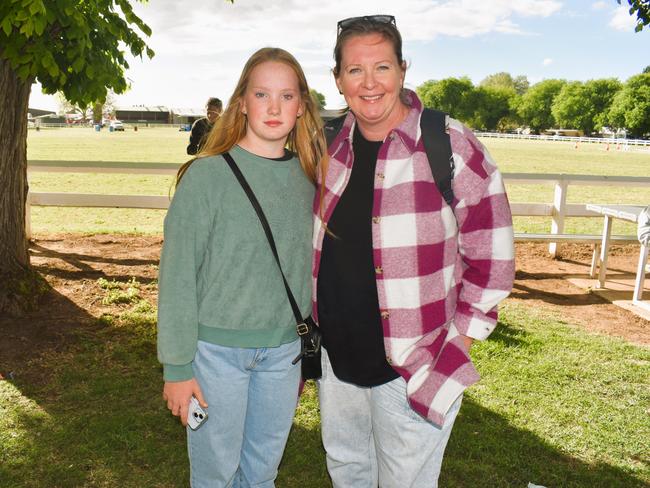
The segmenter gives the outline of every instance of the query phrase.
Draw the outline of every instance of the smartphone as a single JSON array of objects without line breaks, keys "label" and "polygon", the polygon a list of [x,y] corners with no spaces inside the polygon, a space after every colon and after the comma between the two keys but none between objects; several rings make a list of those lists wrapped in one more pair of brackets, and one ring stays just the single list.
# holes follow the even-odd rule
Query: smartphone
[{"label": "smartphone", "polygon": [[207,419],[208,415],[207,411],[202,408],[196,398],[192,395],[189,406],[187,422],[188,426],[193,430],[197,430]]}]

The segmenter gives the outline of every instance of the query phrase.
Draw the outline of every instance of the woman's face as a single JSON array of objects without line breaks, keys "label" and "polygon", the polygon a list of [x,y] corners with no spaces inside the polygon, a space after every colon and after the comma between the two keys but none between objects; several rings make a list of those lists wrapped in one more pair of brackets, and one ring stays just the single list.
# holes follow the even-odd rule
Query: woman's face
[{"label": "woman's face", "polygon": [[409,110],[400,100],[400,92],[404,81],[405,69],[399,64],[391,43],[379,34],[369,34],[349,38],[343,45],[340,70],[336,82],[348,105],[354,114],[361,130],[365,137],[371,140],[383,140],[390,131],[402,121]]}]

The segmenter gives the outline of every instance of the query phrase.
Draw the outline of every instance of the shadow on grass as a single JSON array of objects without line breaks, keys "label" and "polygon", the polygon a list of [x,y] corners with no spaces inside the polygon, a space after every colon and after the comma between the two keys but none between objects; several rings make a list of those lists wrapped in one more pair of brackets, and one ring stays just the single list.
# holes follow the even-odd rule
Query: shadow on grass
[{"label": "shadow on grass", "polygon": [[88,271],[94,271],[94,269],[86,263],[101,263],[118,264],[124,266],[132,266],[153,264],[158,265],[158,259],[135,259],[113,258],[109,256],[96,256],[85,254],[80,254],[68,252],[64,253],[59,252],[30,241],[30,253],[33,255],[60,259],[65,262],[81,270]]},{"label": "shadow on grass", "polygon": [[[124,487],[178,487],[187,485],[188,473],[185,446],[185,433],[178,421],[169,414],[162,401],[161,369],[156,360],[154,323],[146,320],[123,327],[109,326],[93,317],[58,293],[53,292],[39,312],[23,319],[0,320],[3,342],[0,370],[13,372],[13,381],[0,382],[0,409],[6,417],[0,420],[1,428],[10,431],[9,440],[0,451],[0,484],[3,488],[107,486]],[[47,316],[50,308],[56,311],[53,317]]]},{"label": "shadow on grass", "polygon": [[[42,265],[38,267],[39,271],[45,274],[68,280],[91,279],[96,279],[102,277],[107,277],[105,272],[101,269],[94,268],[91,264],[112,265],[119,267],[158,266],[158,259],[117,258],[104,255],[81,254],[72,252],[60,252],[32,242],[30,245],[30,253],[35,257],[52,258],[57,259],[67,264],[69,268],[63,268],[56,265]],[[124,276],[115,274],[111,274],[110,278],[117,280],[128,280],[132,275]],[[143,278],[143,283],[147,283],[151,279]]]},{"label": "shadow on grass", "polygon": [[[47,302],[39,313],[18,321],[0,320],[3,343],[0,371],[15,371],[15,380],[0,383],[0,406],[5,417],[0,423],[9,440],[0,448],[0,484],[3,488],[62,487],[184,487],[188,485],[188,469],[184,431],[166,409],[161,399],[161,369],[156,360],[154,323],[148,320],[114,326],[104,325],[61,295],[53,293],[49,305],[56,303],[57,317],[48,317]],[[648,485],[619,469],[603,464],[588,464],[564,454],[532,433],[512,426],[505,419],[466,397],[447,450],[440,483],[440,487],[525,487],[529,481],[549,487],[642,487]],[[278,479],[278,487],[330,487],[315,412],[310,422],[294,424]],[[525,339],[525,332],[503,326],[490,339],[514,346]],[[301,400],[314,410],[314,389]]]},{"label": "shadow on grass", "polygon": [[581,290],[579,292],[571,294],[564,292],[560,293],[556,293],[530,287],[517,282],[513,286],[513,290],[509,296],[511,298],[526,300],[535,299],[544,301],[556,305],[563,305],[582,306],[608,303],[608,301],[594,293],[587,293]]},{"label": "shadow on grass", "polygon": [[605,464],[588,464],[560,452],[532,433],[512,426],[505,419],[481,406],[466,395],[446,451],[439,486],[456,488],[475,487],[501,487],[525,488],[529,482],[551,488],[596,488],[641,488],[650,486],[641,480],[615,467]]}]

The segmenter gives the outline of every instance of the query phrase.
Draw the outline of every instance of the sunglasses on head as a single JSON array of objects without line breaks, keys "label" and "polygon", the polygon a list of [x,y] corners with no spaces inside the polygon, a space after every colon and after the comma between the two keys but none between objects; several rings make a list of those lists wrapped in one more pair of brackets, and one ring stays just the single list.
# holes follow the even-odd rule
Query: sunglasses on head
[{"label": "sunglasses on head", "polygon": [[391,24],[396,27],[395,17],[391,15],[371,15],[369,16],[363,16],[353,17],[347,18],[342,20],[337,23],[337,37],[347,28],[359,21],[365,21],[377,23]]}]

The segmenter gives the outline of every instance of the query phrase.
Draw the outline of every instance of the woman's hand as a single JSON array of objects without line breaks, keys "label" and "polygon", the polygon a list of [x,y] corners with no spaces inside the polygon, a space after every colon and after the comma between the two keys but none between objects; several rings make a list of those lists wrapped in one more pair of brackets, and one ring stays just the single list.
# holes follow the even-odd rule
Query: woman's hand
[{"label": "woman's hand", "polygon": [[202,407],[207,409],[208,405],[205,401],[200,387],[195,378],[189,380],[177,382],[165,382],[163,390],[163,399],[167,402],[167,406],[174,416],[180,416],[180,420],[183,426],[187,425],[188,408],[190,400],[192,396],[196,397]]},{"label": "woman's hand", "polygon": [[461,335],[461,339],[466,350],[469,353],[470,350],[473,342],[473,338],[467,336]]}]

